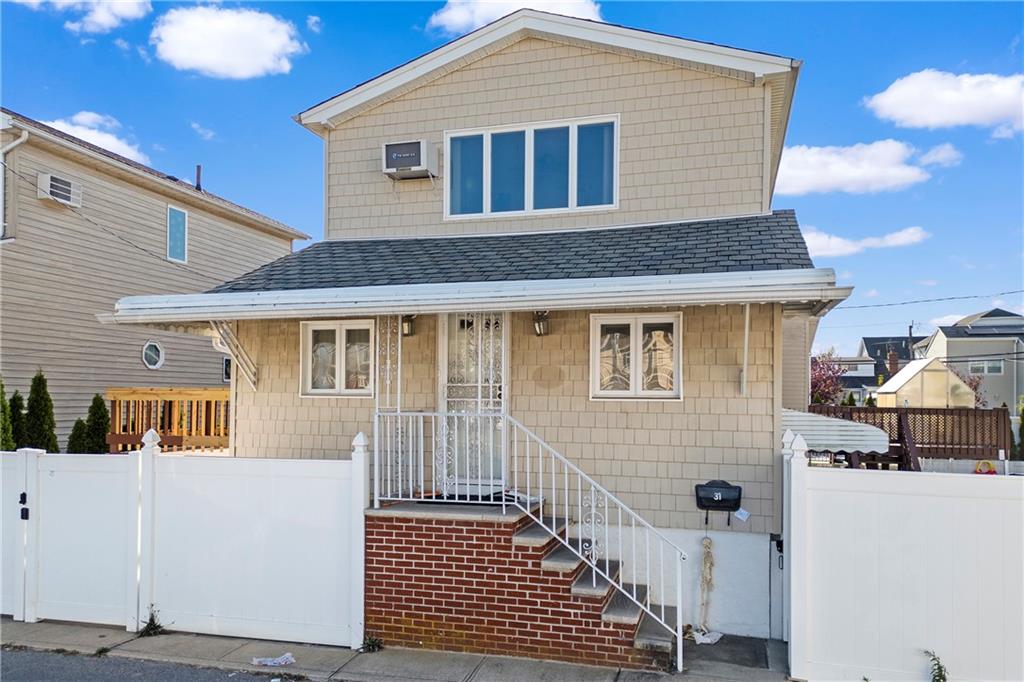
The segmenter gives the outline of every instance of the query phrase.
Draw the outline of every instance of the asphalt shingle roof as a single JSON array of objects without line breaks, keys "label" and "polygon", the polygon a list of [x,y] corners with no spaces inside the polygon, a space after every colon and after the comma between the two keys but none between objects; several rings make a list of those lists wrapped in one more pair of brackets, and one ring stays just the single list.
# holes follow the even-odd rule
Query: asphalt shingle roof
[{"label": "asphalt shingle roof", "polygon": [[793,210],[780,210],[768,215],[638,227],[487,236],[324,241],[282,258],[215,288],[212,292],[238,292],[410,284],[617,277],[801,269],[813,267]]}]

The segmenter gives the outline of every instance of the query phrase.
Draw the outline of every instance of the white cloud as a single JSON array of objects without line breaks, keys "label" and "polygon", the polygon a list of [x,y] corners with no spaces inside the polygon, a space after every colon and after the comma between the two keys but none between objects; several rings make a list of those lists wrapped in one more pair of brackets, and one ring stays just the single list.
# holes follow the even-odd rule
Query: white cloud
[{"label": "white cloud", "polygon": [[808,226],[802,231],[811,257],[821,256],[828,257],[846,256],[856,254],[868,249],[887,248],[906,246],[918,243],[930,237],[930,233],[917,226],[909,227],[877,237],[867,237],[860,239],[850,239],[823,232],[814,227]]},{"label": "white cloud", "polygon": [[929,179],[931,175],[922,168],[911,164],[910,160],[915,150],[911,145],[896,140],[889,139],[868,143],[861,143],[850,146],[825,146],[819,147],[799,145],[784,148],[775,193],[782,195],[800,195],[838,191],[858,194],[900,190]]},{"label": "white cloud", "polygon": [[[66,21],[64,25],[66,29],[74,33],[108,33],[125,22],[141,18],[153,10],[150,0],[13,0],[16,2],[34,9],[49,7],[58,12],[71,12],[78,15],[76,19]],[[89,44],[86,40],[81,44]]]},{"label": "white cloud", "polygon": [[933,166],[950,167],[959,165],[963,159],[963,154],[955,147],[949,143],[944,143],[933,147],[919,157],[919,161],[922,165],[929,166]]},{"label": "white cloud", "polygon": [[427,25],[427,29],[434,29],[450,35],[456,35],[471,31],[511,13],[523,8],[528,8],[592,20],[602,21],[600,5],[592,0],[448,0],[443,7],[431,15]]},{"label": "white cloud", "polygon": [[921,280],[916,280],[916,284],[922,286],[933,287],[938,285],[940,283],[936,280],[932,279],[923,279]]},{"label": "white cloud", "polygon": [[179,70],[194,71],[213,78],[244,79],[273,74],[288,74],[292,67],[291,59],[308,51],[308,47],[299,40],[297,28],[290,22],[267,13],[250,9],[226,9],[208,6],[173,8],[158,19],[150,36],[150,43],[155,46],[157,57]]},{"label": "white cloud", "polygon": [[929,322],[932,326],[950,326],[967,316],[964,314],[950,314],[931,319]]},{"label": "white cloud", "polygon": [[120,122],[111,116],[89,111],[81,111],[66,119],[58,119],[51,121],[44,121],[45,124],[125,157],[144,164],[150,164],[149,157],[139,149],[138,145],[118,136],[114,131],[118,130],[121,126]]},{"label": "white cloud", "polygon": [[994,74],[958,74],[932,69],[925,69],[896,80],[884,91],[866,98],[864,102],[879,118],[890,121],[902,127],[935,129],[959,126],[973,126],[991,128],[995,137],[1007,137],[1024,129],[1024,73],[1005,76]]},{"label": "white cloud", "polygon": [[190,124],[191,129],[204,141],[211,141],[215,136],[215,132],[211,129],[204,127],[200,123],[192,121]]},{"label": "white cloud", "polygon": [[118,37],[113,42],[116,47],[125,52],[129,50],[131,46],[125,39]]},{"label": "white cloud", "polygon": [[307,29],[314,33],[318,34],[321,33],[323,25],[322,20],[319,16],[313,15],[308,15],[306,21]]},{"label": "white cloud", "polygon": [[150,64],[153,61],[149,53],[145,47],[141,45],[136,46],[136,50],[139,56],[146,64]]},{"label": "white cloud", "polygon": [[874,288],[873,288],[865,292],[864,296],[867,297],[872,298],[877,297],[880,295],[878,290]]}]

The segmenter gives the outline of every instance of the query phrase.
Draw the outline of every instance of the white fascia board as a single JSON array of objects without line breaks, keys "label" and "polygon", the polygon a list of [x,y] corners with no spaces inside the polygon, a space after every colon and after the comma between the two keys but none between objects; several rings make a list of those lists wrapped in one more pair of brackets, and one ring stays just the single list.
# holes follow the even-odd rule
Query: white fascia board
[{"label": "white fascia board", "polygon": [[835,274],[830,268],[776,271],[610,278],[426,284],[272,291],[126,297],[117,302],[113,319],[119,323],[152,323],[224,320],[488,311],[554,310],[751,303],[791,303],[824,302],[831,306],[848,297],[853,289],[835,287]]},{"label": "white fascia board", "polygon": [[327,125],[330,119],[372,100],[487,46],[522,31],[559,36],[655,55],[741,71],[757,76],[792,71],[793,59],[651,33],[640,30],[524,9],[452,42],[380,76],[298,114],[296,118],[303,125]]}]

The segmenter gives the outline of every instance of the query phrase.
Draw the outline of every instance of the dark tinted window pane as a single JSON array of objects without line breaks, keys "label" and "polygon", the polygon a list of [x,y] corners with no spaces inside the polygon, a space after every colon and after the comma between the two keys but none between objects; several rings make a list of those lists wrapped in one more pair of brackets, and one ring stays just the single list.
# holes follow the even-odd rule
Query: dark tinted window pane
[{"label": "dark tinted window pane", "polygon": [[534,209],[561,208],[568,208],[568,184],[569,128],[558,128],[538,130],[534,131]]},{"label": "dark tinted window pane", "polygon": [[498,212],[524,210],[525,164],[525,131],[510,132],[491,135],[491,211]]},{"label": "dark tinted window pane", "polygon": [[450,211],[453,215],[483,213],[483,135],[473,136],[452,138],[450,146],[451,160],[451,184]]},{"label": "dark tinted window pane", "polygon": [[600,124],[582,125],[578,127],[577,163],[578,170],[577,187],[577,206],[608,205],[614,203],[613,191],[614,187],[614,124],[609,122]]}]

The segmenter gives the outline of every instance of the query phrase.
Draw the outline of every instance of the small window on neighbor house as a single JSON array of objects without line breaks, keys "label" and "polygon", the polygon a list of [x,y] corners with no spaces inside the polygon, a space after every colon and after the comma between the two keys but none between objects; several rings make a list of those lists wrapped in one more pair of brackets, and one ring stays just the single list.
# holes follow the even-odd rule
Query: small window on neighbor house
[{"label": "small window on neighbor house", "polygon": [[968,373],[979,375],[1001,375],[1004,370],[1004,362],[1001,358],[996,360],[972,360],[969,364]]},{"label": "small window on neighbor house", "polygon": [[371,396],[373,389],[373,322],[365,320],[302,323],[302,393],[306,395],[336,395]]},{"label": "small window on neighbor house", "polygon": [[144,345],[142,351],[142,359],[145,366],[150,369],[155,370],[160,368],[164,363],[165,358],[164,351],[161,345],[155,341],[147,341]]},{"label": "small window on neighbor house", "polygon": [[186,211],[169,206],[167,212],[167,259],[186,263],[187,257],[188,215]]},{"label": "small window on neighbor house", "polygon": [[222,381],[225,383],[230,383],[231,381],[232,361],[231,357],[226,356],[222,358]]},{"label": "small window on neighbor house", "polygon": [[607,315],[593,315],[591,325],[591,393],[593,398],[672,398],[680,396],[679,383],[680,353],[678,340],[679,320],[678,315],[641,315],[637,316]]}]

